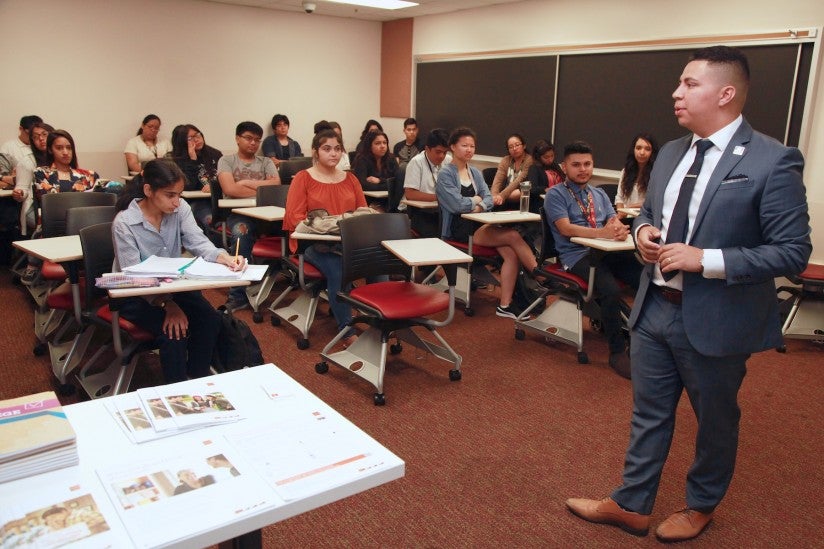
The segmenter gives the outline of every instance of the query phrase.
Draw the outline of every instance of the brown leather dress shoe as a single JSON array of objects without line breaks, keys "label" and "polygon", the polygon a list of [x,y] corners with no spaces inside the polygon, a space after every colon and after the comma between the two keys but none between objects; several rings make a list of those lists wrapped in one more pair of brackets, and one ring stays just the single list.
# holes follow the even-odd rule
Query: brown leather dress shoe
[{"label": "brown leather dress shoe", "polygon": [[609,497],[602,500],[596,500],[576,498],[570,498],[565,503],[568,509],[578,517],[591,522],[612,525],[616,526],[629,533],[638,536],[645,536],[648,532],[650,520],[650,516],[625,510]]},{"label": "brown leather dress shoe", "polygon": [[711,522],[713,515],[710,513],[708,514],[687,508],[672,514],[658,526],[655,533],[658,539],[665,542],[671,542],[682,541],[694,538],[701,534],[706,527]]}]

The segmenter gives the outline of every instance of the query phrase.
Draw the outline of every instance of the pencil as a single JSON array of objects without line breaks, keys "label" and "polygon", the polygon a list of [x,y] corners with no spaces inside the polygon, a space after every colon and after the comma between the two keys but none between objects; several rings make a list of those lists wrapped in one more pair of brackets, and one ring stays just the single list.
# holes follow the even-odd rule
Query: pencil
[{"label": "pencil", "polygon": [[239,263],[238,262],[239,252],[239,239],[237,239],[236,242],[236,250],[234,260],[235,264]]}]

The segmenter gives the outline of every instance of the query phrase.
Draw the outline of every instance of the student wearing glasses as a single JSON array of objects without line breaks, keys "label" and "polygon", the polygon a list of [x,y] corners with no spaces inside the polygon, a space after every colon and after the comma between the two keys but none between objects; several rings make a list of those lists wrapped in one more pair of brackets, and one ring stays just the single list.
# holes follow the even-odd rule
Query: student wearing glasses
[{"label": "student wearing glasses", "polygon": [[526,179],[530,167],[533,163],[533,158],[528,154],[525,141],[521,135],[513,132],[507,139],[506,143],[508,154],[502,158],[498,166],[491,188],[492,197],[494,206],[505,206],[504,209],[512,204],[518,205],[520,201],[520,183]]},{"label": "student wearing glasses", "polygon": [[[251,198],[256,196],[258,186],[279,185],[280,181],[275,165],[271,159],[257,154],[263,135],[263,128],[255,122],[243,121],[236,128],[236,141],[238,148],[238,153],[222,156],[218,162],[217,176],[223,195],[227,198]],[[233,213],[227,218],[227,229],[231,232],[230,249],[238,249],[240,255],[249,260],[255,239],[254,225],[248,217]],[[230,289],[228,299],[223,308],[230,312],[250,306],[243,286]]]},{"label": "student wearing glasses", "polygon": [[150,114],[145,116],[139,129],[136,135],[127,142],[124,153],[129,172],[135,174],[140,172],[142,165],[151,160],[165,157],[172,149],[171,143],[167,140],[160,140],[158,137],[161,125],[161,120],[156,114]]}]

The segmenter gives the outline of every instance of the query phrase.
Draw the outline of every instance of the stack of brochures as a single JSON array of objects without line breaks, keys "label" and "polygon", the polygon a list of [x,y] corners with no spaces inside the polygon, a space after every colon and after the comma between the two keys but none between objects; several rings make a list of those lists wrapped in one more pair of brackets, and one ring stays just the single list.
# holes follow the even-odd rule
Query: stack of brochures
[{"label": "stack of brochures", "polygon": [[213,382],[208,384],[193,380],[173,384],[139,390],[107,401],[106,405],[128,438],[136,443],[140,443],[177,434],[186,431],[239,420],[244,417],[236,407],[231,398]]},{"label": "stack of brochures", "polygon": [[207,261],[202,258],[180,257],[176,258],[160,257],[153,255],[140,263],[123,269],[123,274],[130,276],[145,277],[154,277],[164,279],[182,278],[216,280],[261,280],[268,269],[268,265],[247,265],[244,270],[234,271],[222,264]]},{"label": "stack of brochures", "polygon": [[54,392],[45,392],[23,397],[0,401],[0,483],[78,464],[75,432],[62,410],[60,403]]}]

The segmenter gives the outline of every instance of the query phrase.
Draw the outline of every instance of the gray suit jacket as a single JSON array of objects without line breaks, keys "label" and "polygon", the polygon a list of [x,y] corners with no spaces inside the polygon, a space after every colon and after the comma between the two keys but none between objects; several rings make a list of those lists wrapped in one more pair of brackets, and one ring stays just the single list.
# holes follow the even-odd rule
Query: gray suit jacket
[{"label": "gray suit jacket", "polygon": [[[699,208],[689,244],[702,249],[722,249],[727,279],[706,279],[699,273],[683,272],[683,322],[689,341],[697,351],[709,357],[751,353],[779,346],[782,342],[774,278],[799,273],[805,268],[812,249],[807,204],[802,176],[804,160],[798,149],[784,146],[775,140],[757,132],[744,120],[728,145],[711,176]],[[660,151],[651,174],[646,200],[634,227],[647,223],[660,229],[665,188],[675,168],[691,144],[692,134],[665,144]],[[629,323],[632,328],[641,313],[653,270],[653,265],[647,265],[642,275],[639,289]]]}]

